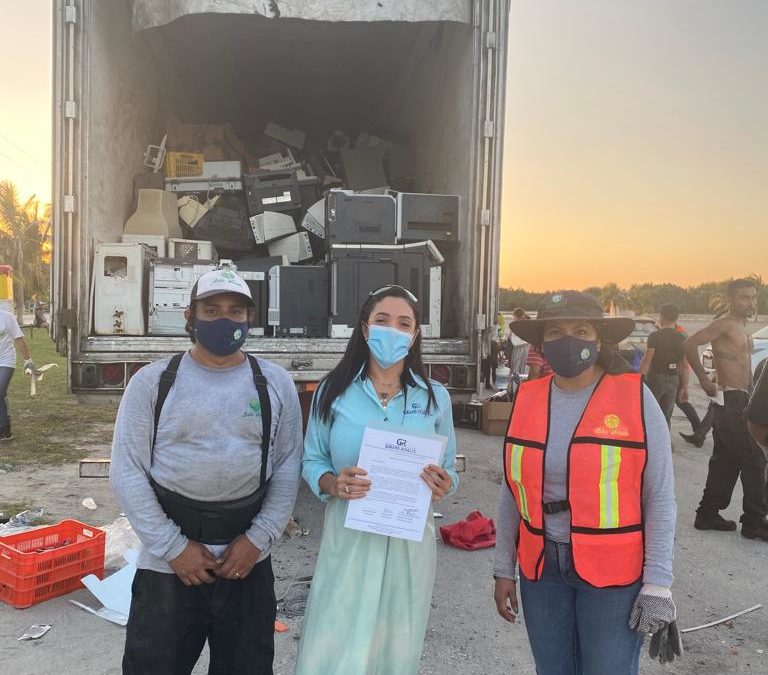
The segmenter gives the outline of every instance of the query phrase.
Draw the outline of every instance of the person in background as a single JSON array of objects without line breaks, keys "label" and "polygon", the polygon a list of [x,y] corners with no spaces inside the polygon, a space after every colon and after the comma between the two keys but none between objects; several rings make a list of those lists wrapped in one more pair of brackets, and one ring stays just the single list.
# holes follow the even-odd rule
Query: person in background
[{"label": "person in background", "polygon": [[515,321],[529,320],[529,317],[523,309],[519,307],[513,311],[513,320],[509,324],[509,332],[506,341],[509,358],[510,373],[513,378],[516,374],[519,377],[525,374],[527,358],[530,346],[516,335],[512,329]]},{"label": "person in background", "polygon": [[553,372],[544,354],[535,345],[531,345],[528,351],[526,362],[528,369],[528,380],[533,380],[551,375]]},{"label": "person in background", "polygon": [[496,373],[498,367],[499,353],[499,342],[498,329],[493,326],[485,331],[482,342],[481,375],[481,381],[487,389],[495,389]]},{"label": "person in background", "polygon": [[302,440],[302,415],[296,388],[289,374],[280,366],[242,351],[255,308],[247,282],[229,270],[215,270],[202,275],[193,287],[185,315],[192,346],[190,351],[146,365],[131,378],[121,401],[115,426],[110,473],[112,487],[143,547],[133,583],[122,670],[124,675],[190,675],[207,641],[210,649],[210,675],[263,675],[272,674],[276,606],[270,550],[282,534],[292,512],[299,484]]},{"label": "person in background", "polygon": [[755,370],[755,379],[756,383],[747,409],[747,420],[748,428],[753,437],[762,448],[768,449],[768,375],[765,374],[768,369],[768,359],[764,359],[758,365]]},{"label": "person in background", "polygon": [[421,541],[412,541],[349,529],[344,526],[348,501],[365,497],[372,487],[365,470],[356,466],[365,429],[369,425],[382,425],[396,431],[437,434],[448,438],[442,463],[426,466],[420,476],[432,493],[433,502],[451,494],[459,484],[455,466],[456,444],[450,397],[445,387],[428,378],[422,360],[418,299],[408,290],[394,284],[373,291],[364,303],[341,363],[324,378],[314,397],[305,440],[303,476],[310,489],[326,504],[321,544],[303,624],[295,675],[414,675],[418,672],[431,604],[436,562],[435,527],[431,512]]},{"label": "person in background", "polygon": [[497,528],[494,598],[499,615],[512,623],[518,610],[515,568],[519,567],[520,598],[538,675],[636,675],[644,635],[653,633],[649,651],[664,663],[682,652],[671,588],[676,509],[669,430],[661,410],[639,374],[609,370],[614,358],[602,348],[607,344],[617,344],[633,331],[634,323],[630,318],[604,318],[601,304],[588,294],[565,290],[545,298],[534,321],[514,323],[516,334],[543,351],[555,374],[519,385],[504,445],[504,484],[501,490]]},{"label": "person in background", "polygon": [[[698,413],[692,404],[689,400],[681,400],[679,396],[676,405],[682,411],[691,425],[692,433],[688,434],[683,432],[679,432],[681,437],[687,442],[699,448],[702,447],[705,439],[712,427],[712,420],[714,411],[712,402],[710,403],[703,419],[700,418]],[[676,324],[675,328],[680,335],[685,339],[689,337],[686,331],[680,324]],[[687,364],[685,369],[690,369]],[[719,318],[717,315],[713,318]]]},{"label": "person in background", "polygon": [[33,294],[33,307],[34,321],[33,326],[36,328],[43,328],[46,324],[44,312],[45,306],[40,298],[39,294]]},{"label": "person in background", "polygon": [[16,349],[20,352],[23,359],[23,369],[34,372],[36,368],[32,358],[22,330],[13,314],[4,310],[0,310],[0,441],[8,441],[13,438],[7,398],[8,389],[16,368],[17,358]]},{"label": "person in background", "polygon": [[[766,499],[766,457],[762,448],[754,441],[747,427],[746,411],[752,377],[751,368],[752,338],[747,329],[747,320],[756,312],[757,286],[752,279],[735,279],[728,284],[727,291],[729,308],[727,313],[690,337],[684,344],[687,358],[705,393],[715,401],[713,427],[714,448],[709,463],[706,485],[695,516],[694,527],[701,530],[735,531],[737,526],[734,521],[725,519],[719,512],[728,507],[736,482],[740,477],[743,489],[742,537],[768,542],[768,503]],[[698,347],[711,342],[717,380],[717,384],[710,379],[699,358]]]},{"label": "person in background", "polygon": [[656,399],[670,427],[672,413],[677,401],[688,401],[688,367],[684,355],[683,344],[685,339],[676,329],[676,323],[679,313],[677,306],[672,303],[666,303],[660,307],[659,329],[649,336],[647,348],[639,367],[640,374],[646,377],[646,383]]}]

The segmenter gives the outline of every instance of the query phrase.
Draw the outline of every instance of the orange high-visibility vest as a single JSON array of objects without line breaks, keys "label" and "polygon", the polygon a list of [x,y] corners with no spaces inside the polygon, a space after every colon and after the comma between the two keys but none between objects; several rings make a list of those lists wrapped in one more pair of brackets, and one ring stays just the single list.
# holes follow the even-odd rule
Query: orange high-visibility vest
[{"label": "orange high-visibility vest", "polygon": [[[570,535],[574,569],[581,579],[596,587],[625,586],[638,581],[642,574],[644,555],[642,504],[642,486],[647,457],[647,448],[643,412],[643,386],[640,374],[606,375],[598,382],[572,438],[568,453],[567,490],[571,519]],[[521,518],[517,547],[520,570],[529,581],[540,580],[544,564],[544,512],[543,490],[545,458],[551,412],[550,406],[553,375],[521,384],[517,393],[505,440],[504,465],[506,481],[517,503]]]}]

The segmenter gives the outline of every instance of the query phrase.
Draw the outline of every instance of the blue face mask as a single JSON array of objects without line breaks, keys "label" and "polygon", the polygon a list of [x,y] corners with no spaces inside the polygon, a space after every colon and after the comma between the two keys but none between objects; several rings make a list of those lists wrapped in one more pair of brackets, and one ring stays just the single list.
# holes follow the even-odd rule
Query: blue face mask
[{"label": "blue face mask", "polygon": [[549,342],[544,342],[542,349],[544,356],[555,373],[565,378],[575,377],[586,370],[596,362],[599,354],[597,340],[592,341],[584,340],[571,336],[565,336]]},{"label": "blue face mask", "polygon": [[210,321],[195,319],[194,324],[195,338],[209,351],[218,356],[228,356],[239,350],[245,342],[248,331],[248,322],[237,322],[225,317]]},{"label": "blue face mask", "polygon": [[374,325],[369,325],[369,332],[367,342],[370,352],[373,357],[382,368],[386,369],[403,360],[408,355],[413,335],[390,327]]}]

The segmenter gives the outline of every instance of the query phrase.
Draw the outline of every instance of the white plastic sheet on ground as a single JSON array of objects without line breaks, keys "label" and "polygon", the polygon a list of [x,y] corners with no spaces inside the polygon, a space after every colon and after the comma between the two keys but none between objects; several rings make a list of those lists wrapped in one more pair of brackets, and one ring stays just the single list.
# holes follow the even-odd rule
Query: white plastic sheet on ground
[{"label": "white plastic sheet on ground", "polygon": [[293,18],[333,22],[400,21],[404,22],[447,21],[469,23],[471,16],[471,0],[133,0],[133,26],[136,31],[162,26],[184,16],[203,13],[260,15],[269,18]]},{"label": "white plastic sheet on ground", "polygon": [[124,557],[126,565],[115,573],[102,580],[92,574],[81,579],[84,585],[104,607],[96,609],[74,600],[70,600],[71,603],[103,619],[123,626],[127,624],[132,594],[131,590],[133,579],[137,569],[138,551],[132,549],[125,552]]}]

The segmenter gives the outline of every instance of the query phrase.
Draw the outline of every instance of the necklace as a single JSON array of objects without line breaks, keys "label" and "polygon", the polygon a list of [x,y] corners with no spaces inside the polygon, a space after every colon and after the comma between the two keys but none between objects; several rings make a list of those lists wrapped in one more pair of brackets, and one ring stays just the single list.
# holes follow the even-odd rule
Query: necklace
[{"label": "necklace", "polygon": [[400,384],[399,382],[385,383],[377,383],[371,377],[371,381],[379,398],[381,405],[385,407],[399,388]]}]

